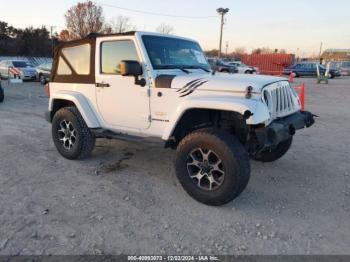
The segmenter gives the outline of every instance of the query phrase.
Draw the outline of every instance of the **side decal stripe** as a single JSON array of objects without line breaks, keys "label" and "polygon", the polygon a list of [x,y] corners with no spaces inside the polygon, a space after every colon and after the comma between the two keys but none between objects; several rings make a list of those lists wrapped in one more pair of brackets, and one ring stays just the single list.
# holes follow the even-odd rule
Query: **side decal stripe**
[{"label": "side decal stripe", "polygon": [[193,80],[189,82],[184,86],[180,89],[176,91],[179,92],[185,89],[196,82],[200,81],[201,80],[203,79],[196,79],[194,80]]},{"label": "side decal stripe", "polygon": [[199,83],[198,83],[191,88],[187,90],[187,92],[182,94],[180,97],[183,97],[188,95],[192,93],[199,87],[208,82],[209,81],[203,81]]}]

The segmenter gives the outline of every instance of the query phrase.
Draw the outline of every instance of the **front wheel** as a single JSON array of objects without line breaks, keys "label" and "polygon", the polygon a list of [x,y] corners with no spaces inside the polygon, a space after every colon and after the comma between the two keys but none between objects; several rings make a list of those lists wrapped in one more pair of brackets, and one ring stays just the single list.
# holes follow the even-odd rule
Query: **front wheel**
[{"label": "front wheel", "polygon": [[78,159],[82,159],[88,157],[94,148],[95,144],[95,137],[90,131],[78,110],[74,107],[67,107],[61,109],[57,111],[53,118],[52,123],[52,135],[54,143],[57,149],[62,156],[66,158],[71,160]]},{"label": "front wheel", "polygon": [[176,174],[182,186],[189,195],[198,201],[208,205],[218,206],[226,204],[240,195],[247,186],[250,176],[250,164],[248,155],[242,144],[233,136],[221,130],[209,129],[201,129],[186,136],[180,143],[177,149],[176,160],[175,162]]},{"label": "front wheel", "polygon": [[2,87],[1,86],[1,82],[0,84],[0,102],[1,104],[4,100],[4,91]]},{"label": "front wheel", "polygon": [[39,77],[39,82],[43,85],[47,84],[46,83],[46,77],[42,74],[40,74]]},{"label": "front wheel", "polygon": [[276,148],[263,151],[259,154],[259,155],[251,157],[255,160],[263,162],[271,162],[275,161],[279,159],[287,153],[291,146],[292,145],[293,137],[290,137],[290,138],[278,144]]}]

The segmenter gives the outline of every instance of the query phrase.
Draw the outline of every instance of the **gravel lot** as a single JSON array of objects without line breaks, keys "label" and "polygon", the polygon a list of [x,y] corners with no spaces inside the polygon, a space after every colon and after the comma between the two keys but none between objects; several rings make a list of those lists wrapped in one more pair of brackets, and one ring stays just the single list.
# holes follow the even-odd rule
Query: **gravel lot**
[{"label": "gravel lot", "polygon": [[99,140],[92,157],[83,161],[67,161],[57,153],[51,140],[50,126],[44,119],[43,114],[48,104],[40,85],[36,83],[7,86],[3,80],[5,90],[5,102],[0,105],[0,255],[28,254],[209,254],[350,254],[350,145],[350,77],[331,80],[329,85],[315,85],[316,79],[303,78],[296,81],[306,84],[307,109],[320,116],[312,128],[298,132],[291,150],[285,157],[274,163],[264,164],[252,161],[252,176],[247,189],[237,200],[223,207],[209,207],[195,201],[186,194],[177,181],[173,167],[174,151],[154,146],[108,140]]}]

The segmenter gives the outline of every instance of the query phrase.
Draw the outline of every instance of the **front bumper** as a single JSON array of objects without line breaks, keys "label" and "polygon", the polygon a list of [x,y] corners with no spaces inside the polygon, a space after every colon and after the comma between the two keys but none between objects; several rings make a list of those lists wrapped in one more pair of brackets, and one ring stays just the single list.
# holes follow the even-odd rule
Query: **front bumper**
[{"label": "front bumper", "polygon": [[22,80],[36,80],[37,76],[36,78],[36,73],[25,73],[21,72],[20,77]]},{"label": "front bumper", "polygon": [[295,134],[296,130],[307,128],[313,125],[315,121],[312,113],[305,111],[299,111],[289,116],[275,120],[268,126],[263,128],[259,128],[255,130],[256,136],[260,145],[260,149],[263,150],[267,148],[271,148],[275,147],[283,141],[287,140]]}]

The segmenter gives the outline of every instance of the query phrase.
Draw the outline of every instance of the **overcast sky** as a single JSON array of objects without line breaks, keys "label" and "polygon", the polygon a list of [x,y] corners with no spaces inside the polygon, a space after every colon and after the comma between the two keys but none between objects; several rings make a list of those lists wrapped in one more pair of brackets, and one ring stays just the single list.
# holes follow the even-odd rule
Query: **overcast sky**
[{"label": "overcast sky", "polygon": [[[128,16],[139,30],[154,31],[159,24],[164,23],[171,25],[175,30],[175,34],[192,38],[198,40],[204,49],[218,48],[219,28],[219,18],[215,11],[219,6],[230,8],[224,31],[224,43],[229,42],[229,51],[242,46],[246,47],[247,51],[258,47],[283,48],[290,52],[296,53],[299,48],[298,55],[318,53],[321,40],[324,44],[324,48],[350,48],[350,0],[344,0],[248,0],[177,0],[173,1],[157,0],[130,0],[126,1],[116,0],[100,0],[95,3],[112,5],[151,12],[187,16],[214,16],[213,18],[197,19],[175,18],[142,14],[103,6],[105,16],[107,20],[118,15]],[[0,0],[0,19],[18,27],[49,25],[54,25],[58,31],[64,28],[64,12],[78,1],[69,0],[32,0],[28,1],[20,0]]]}]

